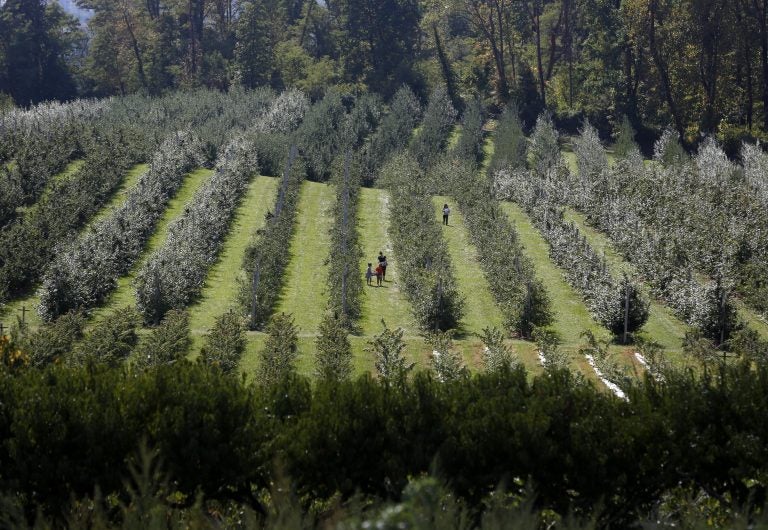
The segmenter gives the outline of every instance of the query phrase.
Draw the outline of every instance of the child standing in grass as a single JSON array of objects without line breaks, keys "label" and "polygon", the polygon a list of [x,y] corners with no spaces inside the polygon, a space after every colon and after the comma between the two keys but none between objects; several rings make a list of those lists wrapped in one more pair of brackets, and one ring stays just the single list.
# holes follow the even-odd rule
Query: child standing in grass
[{"label": "child standing in grass", "polygon": [[367,285],[371,286],[372,284],[372,276],[373,278],[372,264],[368,262],[368,266],[365,274]]},{"label": "child standing in grass", "polygon": [[379,264],[375,270],[375,272],[377,280],[377,286],[381,286],[382,284],[382,280],[384,272],[383,268],[381,264]]}]

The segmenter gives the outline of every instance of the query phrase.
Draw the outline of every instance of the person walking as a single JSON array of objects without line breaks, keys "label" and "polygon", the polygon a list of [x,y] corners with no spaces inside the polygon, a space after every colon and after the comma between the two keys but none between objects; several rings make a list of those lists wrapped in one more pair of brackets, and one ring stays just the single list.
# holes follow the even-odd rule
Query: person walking
[{"label": "person walking", "polygon": [[372,268],[372,263],[368,263],[367,269],[365,274],[367,285],[370,286],[372,285],[372,278],[374,274]]},{"label": "person walking", "polygon": [[386,256],[380,251],[378,258],[378,262],[382,269],[382,280],[386,282],[386,271],[388,263],[387,260]]},{"label": "person walking", "polygon": [[443,216],[443,225],[447,226],[449,225],[448,221],[450,212],[450,209],[447,203],[445,203],[442,210]]},{"label": "person walking", "polygon": [[377,282],[377,286],[382,286],[383,269],[381,264],[380,264],[376,267],[375,271]]}]

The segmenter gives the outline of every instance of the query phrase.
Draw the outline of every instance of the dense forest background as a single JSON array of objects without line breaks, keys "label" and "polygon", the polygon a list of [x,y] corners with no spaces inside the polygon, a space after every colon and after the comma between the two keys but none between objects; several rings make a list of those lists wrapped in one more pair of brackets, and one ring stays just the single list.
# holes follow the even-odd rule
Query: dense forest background
[{"label": "dense forest background", "polygon": [[768,130],[768,0],[77,0],[73,3],[93,13],[85,26],[53,0],[6,0],[0,3],[0,102],[23,106],[45,100],[144,92],[152,94],[200,86],[226,89],[234,85],[299,87],[315,98],[332,84],[353,92],[374,91],[388,98],[404,82],[424,97],[435,84],[446,83],[454,103],[478,98],[492,108],[513,99],[521,103],[523,118],[530,122],[544,106],[552,111],[563,128],[576,127],[587,117],[607,136],[621,116],[627,115],[645,145],[662,128],[670,124],[689,144],[713,132],[728,146],[743,138],[761,138]]}]

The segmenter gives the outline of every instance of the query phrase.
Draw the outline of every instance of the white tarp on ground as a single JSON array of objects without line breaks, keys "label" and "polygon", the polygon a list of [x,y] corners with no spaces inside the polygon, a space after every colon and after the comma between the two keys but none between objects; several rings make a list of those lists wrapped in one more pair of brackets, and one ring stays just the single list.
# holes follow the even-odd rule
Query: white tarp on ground
[{"label": "white tarp on ground", "polygon": [[594,359],[592,355],[587,354],[585,356],[588,362],[595,372],[598,377],[603,383],[607,387],[618,397],[625,400],[628,400],[627,396],[619,386],[605,378],[601,371],[597,367],[595,363]]}]

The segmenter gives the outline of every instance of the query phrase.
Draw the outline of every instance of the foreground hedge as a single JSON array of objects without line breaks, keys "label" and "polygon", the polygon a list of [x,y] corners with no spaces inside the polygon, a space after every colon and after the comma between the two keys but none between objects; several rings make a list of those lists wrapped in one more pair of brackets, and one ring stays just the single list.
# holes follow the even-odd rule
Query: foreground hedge
[{"label": "foreground hedge", "polygon": [[158,451],[163,467],[173,479],[171,487],[190,503],[198,490],[211,499],[257,503],[258,492],[286,475],[293,479],[298,496],[309,504],[339,494],[346,499],[357,492],[381,498],[397,498],[410,477],[436,468],[459,496],[474,507],[502,482],[519,478],[536,486],[537,507],[550,507],[560,513],[591,514],[618,527],[646,513],[666,492],[687,484],[738,505],[747,501],[760,505],[766,499],[762,478],[768,470],[768,370],[731,367],[699,377],[689,373],[669,375],[664,383],[647,380],[630,390],[628,403],[612,398],[568,372],[549,372],[531,379],[522,369],[440,383],[422,372],[403,384],[383,385],[367,376],[345,383],[319,383],[313,388],[307,379],[293,378],[270,388],[260,388],[200,364],[183,363],[137,372],[99,367],[0,370],[0,494],[13,495],[33,513],[38,506],[52,515],[67,507],[71,497],[91,496],[97,483],[104,492],[119,491],[127,463],[143,440]]}]

